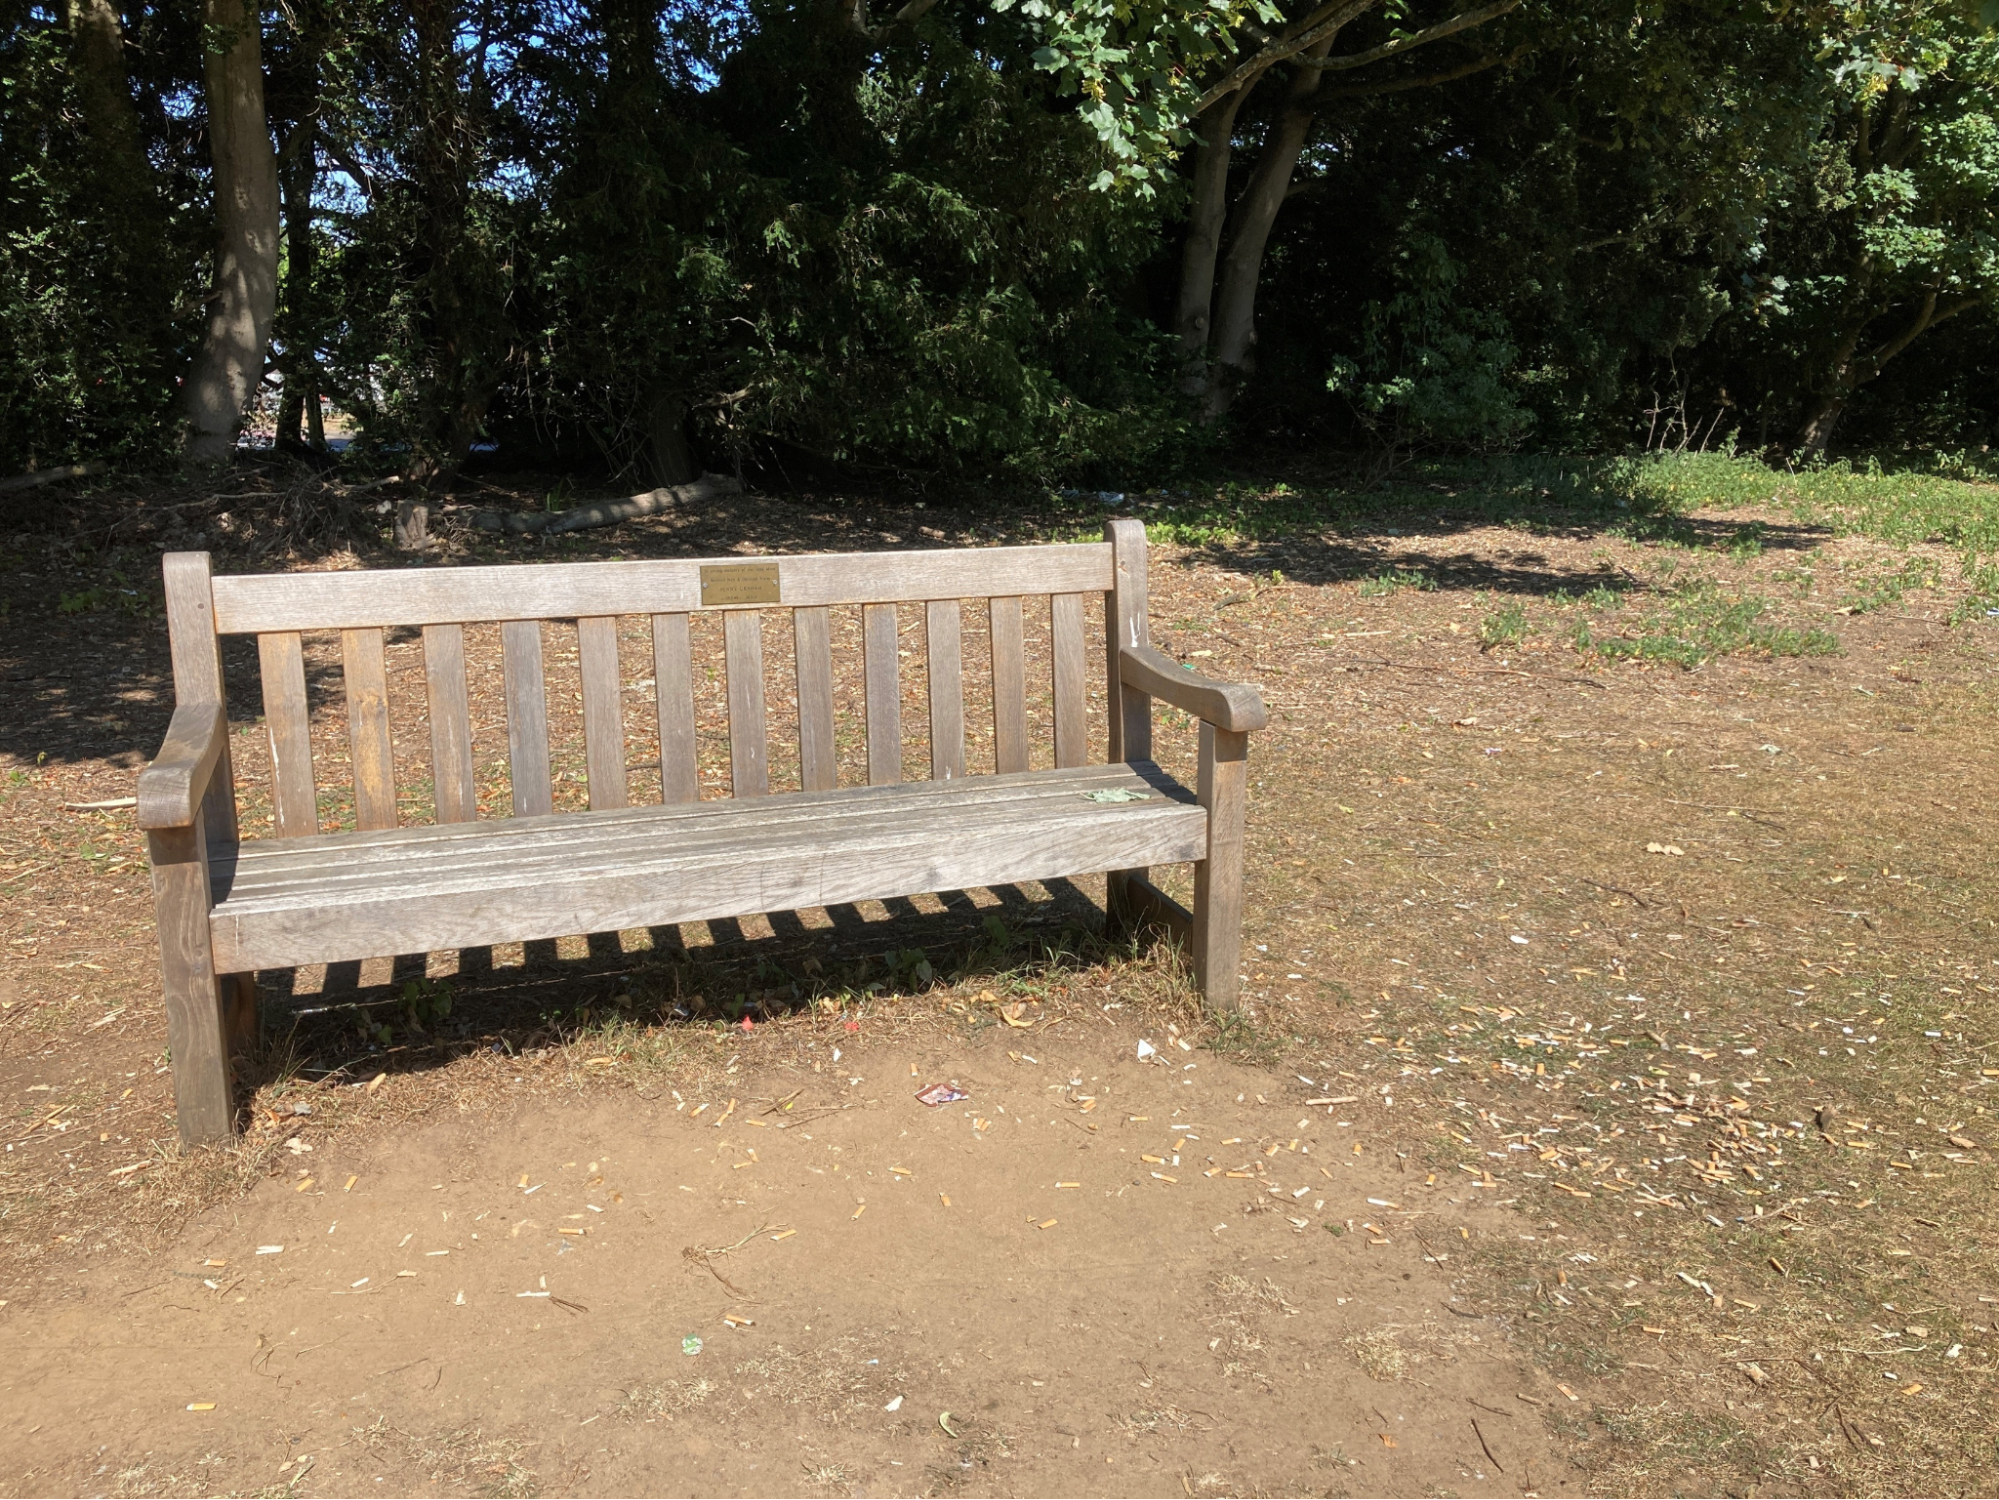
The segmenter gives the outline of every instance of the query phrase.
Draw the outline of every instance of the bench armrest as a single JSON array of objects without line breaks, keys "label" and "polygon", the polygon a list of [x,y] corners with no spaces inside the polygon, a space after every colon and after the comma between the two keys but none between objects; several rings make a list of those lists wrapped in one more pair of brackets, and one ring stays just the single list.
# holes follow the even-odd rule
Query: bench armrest
[{"label": "bench armrest", "polygon": [[226,743],[225,712],[220,704],[195,704],[176,707],[165,739],[155,760],[141,773],[137,785],[137,824],[143,830],[191,828],[200,814],[202,804]]},{"label": "bench armrest", "polygon": [[1188,670],[1151,645],[1121,647],[1119,664],[1121,681],[1223,730],[1242,733],[1265,728],[1269,714],[1258,691],[1252,685],[1221,683]]}]

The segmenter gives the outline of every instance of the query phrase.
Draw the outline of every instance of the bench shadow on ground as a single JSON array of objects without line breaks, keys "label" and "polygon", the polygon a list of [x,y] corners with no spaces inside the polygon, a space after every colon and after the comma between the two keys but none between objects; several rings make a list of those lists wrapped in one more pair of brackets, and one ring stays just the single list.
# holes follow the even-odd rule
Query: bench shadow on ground
[{"label": "bench shadow on ground", "polygon": [[378,1073],[429,1073],[473,1053],[519,1054],[569,1041],[593,1028],[652,1028],[665,1043],[775,1018],[830,1001],[848,1010],[880,992],[904,996],[937,984],[987,980],[1003,990],[1022,978],[1036,983],[1100,960],[1115,948],[1098,901],[1076,881],[1054,881],[938,895],[931,911],[904,897],[871,904],[876,916],[848,904],[824,909],[830,926],[793,912],[649,929],[651,946],[628,952],[618,934],[591,934],[585,953],[563,957],[554,939],[526,943],[520,963],[496,964],[490,947],[462,950],[455,974],[428,978],[426,955],[401,955],[388,964],[339,963],[313,969],[260,971],[261,1033],[249,1055],[238,1060],[237,1092],[243,1097],[288,1072],[311,1082],[331,1077],[362,1081]]}]

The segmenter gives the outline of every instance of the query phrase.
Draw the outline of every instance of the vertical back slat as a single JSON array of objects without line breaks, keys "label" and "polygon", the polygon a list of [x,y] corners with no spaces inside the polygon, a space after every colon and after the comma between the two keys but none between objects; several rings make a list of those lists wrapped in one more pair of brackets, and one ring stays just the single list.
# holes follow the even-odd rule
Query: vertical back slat
[{"label": "vertical back slat", "polygon": [[1115,519],[1106,524],[1106,538],[1113,546],[1113,587],[1105,596],[1109,761],[1113,763],[1150,760],[1152,755],[1151,698],[1144,692],[1123,684],[1120,667],[1120,650],[1150,644],[1148,606],[1147,545],[1143,523],[1133,519]]},{"label": "vertical back slat", "polygon": [[926,606],[926,638],[930,720],[931,775],[934,781],[965,776],[961,634],[961,608],[958,600],[929,601]]},{"label": "vertical back slat", "polygon": [[344,677],[350,726],[350,745],[358,829],[368,832],[397,827],[393,755],[388,716],[384,635],[380,628],[360,628],[341,631]]},{"label": "vertical back slat", "polygon": [[833,790],[837,783],[833,686],[829,612],[824,606],[795,609],[793,617],[800,743],[801,787],[806,791]]},{"label": "vertical back slat", "polygon": [[894,784],[902,780],[899,668],[896,606],[892,604],[871,604],[863,607],[863,635],[869,784]]},{"label": "vertical back slat", "polygon": [[462,626],[455,623],[423,627],[423,638],[436,817],[439,823],[474,821],[477,816],[469,699]]},{"label": "vertical back slat", "polygon": [[994,721],[995,769],[999,774],[1028,771],[1029,759],[1025,703],[1025,679],[1022,606],[1018,595],[989,599]]},{"label": "vertical back slat", "polygon": [[1078,594],[1051,595],[1055,759],[1058,769],[1088,764],[1083,596]]},{"label": "vertical back slat", "polygon": [[275,833],[282,838],[310,836],[319,832],[310,743],[310,725],[301,637],[295,632],[265,634],[258,637],[263,702],[272,763],[272,787]]},{"label": "vertical back slat", "polygon": [[579,662],[582,690],[589,806],[592,811],[627,807],[628,803],[616,616],[591,616],[578,619]]},{"label": "vertical back slat", "polygon": [[548,742],[546,692],[543,670],[541,624],[538,620],[508,621],[501,625],[504,667],[504,687],[508,724],[513,817],[551,815],[552,811],[552,781]]},{"label": "vertical back slat", "polygon": [[738,798],[768,794],[767,729],[763,675],[761,614],[753,610],[733,610],[726,613],[724,621],[726,682],[729,708],[732,795]]},{"label": "vertical back slat", "polygon": [[699,770],[696,740],[688,616],[682,612],[653,616],[654,669],[664,803],[687,803],[699,800]]}]

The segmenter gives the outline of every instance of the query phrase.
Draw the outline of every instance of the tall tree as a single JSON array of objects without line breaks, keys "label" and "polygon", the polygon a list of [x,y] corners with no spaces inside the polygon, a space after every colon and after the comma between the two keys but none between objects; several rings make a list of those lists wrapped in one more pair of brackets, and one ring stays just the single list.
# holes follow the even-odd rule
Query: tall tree
[{"label": "tall tree", "polygon": [[214,463],[228,458],[246,408],[262,379],[276,306],[280,224],[277,164],[265,108],[260,19],[256,0],[203,0],[204,82],[216,228],[213,272],[201,342],[183,388],[183,404],[188,426],[186,455],[195,462]]}]

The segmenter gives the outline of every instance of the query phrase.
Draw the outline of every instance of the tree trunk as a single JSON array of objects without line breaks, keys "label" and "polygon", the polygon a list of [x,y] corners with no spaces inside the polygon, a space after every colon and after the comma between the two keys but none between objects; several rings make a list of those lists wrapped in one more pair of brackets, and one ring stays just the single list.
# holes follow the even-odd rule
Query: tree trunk
[{"label": "tree trunk", "polygon": [[100,171],[130,201],[150,200],[154,195],[154,176],[141,142],[137,112],[131,96],[124,56],[124,41],[119,14],[109,0],[68,0],[66,16],[72,42],[72,62],[77,93]]},{"label": "tree trunk", "polygon": [[1832,388],[1818,397],[1811,407],[1810,414],[1798,433],[1797,447],[1805,455],[1816,458],[1825,453],[1832,435],[1848,401],[1850,393],[1839,384],[1835,384]]},{"label": "tree trunk", "polygon": [[[312,190],[316,180],[317,162],[314,121],[308,116],[293,128],[300,134],[289,143],[280,166],[285,252],[282,300],[277,326],[283,386],[277,433],[278,445],[301,446],[305,440],[302,430],[309,409],[317,417],[317,392],[313,309],[316,250],[312,232]],[[316,66],[311,73],[312,94],[317,95]]]},{"label": "tree trunk", "polygon": [[1192,399],[1204,396],[1208,383],[1208,352],[1215,274],[1227,211],[1227,185],[1236,115],[1257,80],[1253,79],[1236,92],[1212,105],[1199,119],[1195,128],[1198,139],[1187,234],[1183,247],[1175,327],[1183,355],[1182,391]]},{"label": "tree trunk", "polygon": [[[1199,412],[1203,422],[1213,422],[1225,413],[1253,363],[1255,299],[1268,237],[1287,194],[1294,168],[1315,117],[1312,98],[1320,86],[1321,69],[1300,67],[1289,83],[1280,115],[1272,124],[1248,187],[1230,217],[1228,247],[1223,262],[1214,318],[1213,343],[1215,363]],[[1330,35],[1301,54],[1309,58],[1324,57],[1335,39]]]},{"label": "tree trunk", "polygon": [[218,463],[230,456],[245,407],[260,383],[275,310],[279,231],[277,168],[265,111],[258,10],[252,0],[203,0],[205,86],[217,227],[214,275],[202,340],[182,392],[189,427],[185,454],[195,462]]}]

